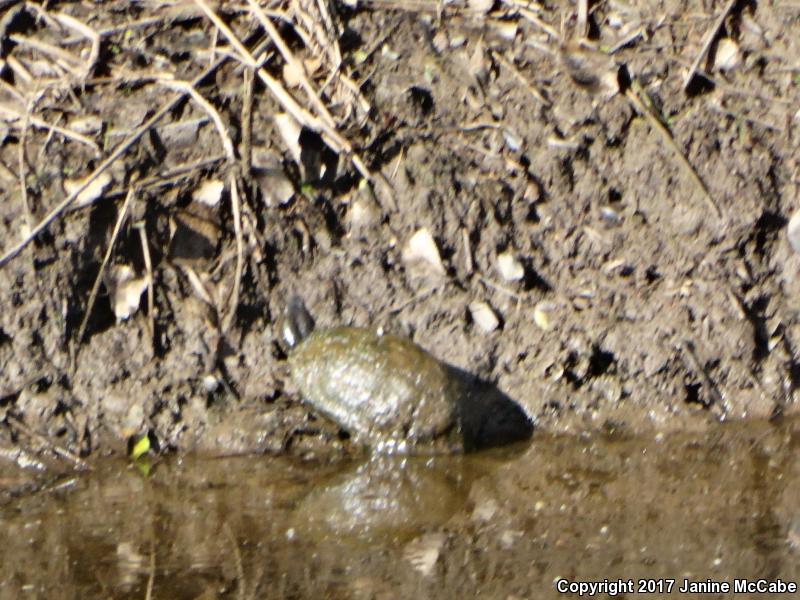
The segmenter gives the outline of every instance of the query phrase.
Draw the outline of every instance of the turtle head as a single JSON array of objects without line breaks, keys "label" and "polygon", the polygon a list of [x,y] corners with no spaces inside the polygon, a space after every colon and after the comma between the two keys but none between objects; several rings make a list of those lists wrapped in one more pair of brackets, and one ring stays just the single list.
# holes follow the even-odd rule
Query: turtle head
[{"label": "turtle head", "polygon": [[315,323],[313,318],[307,309],[302,299],[298,295],[293,295],[289,300],[285,312],[285,317],[282,329],[283,338],[290,348],[293,348],[303,341],[314,329]]}]

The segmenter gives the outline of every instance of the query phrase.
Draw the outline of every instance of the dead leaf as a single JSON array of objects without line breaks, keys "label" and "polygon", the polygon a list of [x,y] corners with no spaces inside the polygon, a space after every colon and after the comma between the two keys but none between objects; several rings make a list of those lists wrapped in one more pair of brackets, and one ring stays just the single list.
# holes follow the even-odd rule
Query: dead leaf
[{"label": "dead leaf", "polygon": [[221,229],[216,207],[211,207],[201,202],[192,202],[185,208],[177,211],[170,220],[171,232],[171,237],[169,249],[169,256],[176,264],[187,265],[192,265],[202,268],[216,255]]}]

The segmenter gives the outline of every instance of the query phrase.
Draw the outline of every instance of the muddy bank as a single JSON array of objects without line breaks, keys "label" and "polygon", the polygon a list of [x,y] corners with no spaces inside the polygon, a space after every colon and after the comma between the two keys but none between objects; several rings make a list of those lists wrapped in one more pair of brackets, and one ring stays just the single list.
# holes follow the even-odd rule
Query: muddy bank
[{"label": "muddy bank", "polygon": [[[439,358],[498,386],[546,431],[706,429],[719,418],[765,417],[795,411],[798,276],[800,259],[786,240],[785,227],[798,202],[797,126],[800,14],[790,3],[737,5],[716,33],[734,55],[719,63],[714,49],[687,91],[682,79],[721,9],[691,0],[596,6],[583,24],[570,3],[548,3],[525,9],[503,1],[482,14],[449,5],[442,15],[424,4],[400,8],[370,1],[354,9],[335,4],[328,30],[305,2],[293,3],[277,28],[326,105],[329,117],[297,87],[285,56],[273,51],[264,66],[320,123],[330,117],[345,139],[293,128],[264,77],[246,78],[237,60],[215,62],[227,40],[198,8],[145,8],[124,2],[96,15],[83,5],[50,3],[53,19],[39,19],[22,5],[12,5],[3,21],[3,97],[20,117],[0,122],[0,242],[6,255],[0,268],[0,445],[9,456],[21,449],[42,460],[124,450],[131,436],[150,433],[162,449],[215,454],[266,452],[306,455],[346,451],[346,435],[302,405],[287,373],[277,322],[291,293],[301,294],[322,324],[370,325],[410,337]],[[122,144],[128,144],[93,187],[11,258],[14,245]],[[254,13],[224,13],[232,31],[254,52],[271,47]],[[195,83],[199,97],[177,97],[156,123],[148,121],[176,90],[162,75]],[[406,245],[420,229],[431,234],[435,257],[410,260]],[[68,74],[50,51],[26,41],[46,41],[67,53]],[[373,176],[374,195],[358,183],[366,170]],[[333,74],[331,52],[338,53],[343,77]],[[86,23],[97,39],[74,23]]]}]

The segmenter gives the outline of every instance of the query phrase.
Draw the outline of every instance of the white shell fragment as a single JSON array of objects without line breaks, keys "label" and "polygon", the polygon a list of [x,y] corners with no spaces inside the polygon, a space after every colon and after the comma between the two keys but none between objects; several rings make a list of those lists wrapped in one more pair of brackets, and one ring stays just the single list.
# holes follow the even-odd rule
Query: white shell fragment
[{"label": "white shell fragment", "polygon": [[274,115],[273,120],[277,129],[281,136],[290,154],[295,162],[300,162],[301,149],[299,141],[301,130],[301,126],[292,116],[287,113],[279,113]]},{"label": "white shell fragment", "polygon": [[469,304],[469,309],[471,317],[480,330],[485,333],[490,333],[499,327],[499,320],[492,308],[488,303],[481,301],[475,301]]},{"label": "white shell fragment", "polygon": [[[78,194],[74,206],[78,208],[87,206],[99,199],[110,185],[112,181],[112,176],[105,171],[92,181],[87,188]],[[71,194],[81,186],[83,185],[87,178],[72,180],[64,180],[64,187],[67,193]]]},{"label": "white shell fragment", "polygon": [[445,535],[441,533],[428,533],[410,542],[404,550],[404,558],[411,563],[414,568],[424,576],[428,576],[432,573],[436,563],[440,555],[442,547],[445,541]]},{"label": "white shell fragment", "polygon": [[420,228],[409,240],[405,246],[402,253],[402,260],[409,266],[424,266],[431,272],[437,275],[444,275],[446,271],[443,265],[439,251],[433,238],[427,228]]},{"label": "white shell fragment", "polygon": [[224,190],[224,183],[220,180],[215,179],[203,181],[192,193],[193,200],[210,207],[214,207],[218,205]]},{"label": "white shell fragment", "polygon": [[541,329],[545,331],[551,329],[553,322],[553,314],[555,311],[555,305],[548,302],[539,302],[534,308],[533,317],[535,324]]},{"label": "white shell fragment", "polygon": [[787,228],[787,238],[792,248],[796,253],[800,253],[800,209],[797,209],[790,219]]},{"label": "white shell fragment", "polygon": [[718,41],[714,61],[714,68],[721,71],[728,71],[733,69],[740,63],[740,54],[738,44],[730,38],[726,37]]},{"label": "white shell fragment", "polygon": [[497,260],[497,267],[500,274],[505,281],[516,281],[520,280],[524,277],[525,271],[523,266],[520,261],[519,262],[509,250],[498,255]]},{"label": "white shell fragment", "polygon": [[485,14],[489,12],[492,8],[494,4],[494,0],[468,0],[468,5],[471,11],[476,12],[480,14]]},{"label": "white shell fragment", "polygon": [[117,265],[110,268],[108,273],[104,279],[105,284],[108,289],[113,311],[118,320],[126,320],[138,310],[142,293],[147,289],[149,279],[145,276],[137,278],[133,269],[127,265]]}]

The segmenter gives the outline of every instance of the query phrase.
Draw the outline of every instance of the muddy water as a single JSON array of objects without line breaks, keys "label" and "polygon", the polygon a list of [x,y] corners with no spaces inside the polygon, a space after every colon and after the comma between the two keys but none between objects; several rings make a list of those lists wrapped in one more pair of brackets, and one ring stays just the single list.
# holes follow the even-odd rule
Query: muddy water
[{"label": "muddy water", "polygon": [[[553,584],[560,578],[573,582],[630,580],[663,591],[646,597],[678,596],[684,581],[734,583],[734,579],[800,582],[800,467],[796,458],[800,436],[800,422],[729,424],[704,434],[623,438],[614,434],[569,438],[536,437],[530,445],[501,453],[429,459],[384,459],[345,465],[308,464],[279,458],[189,459],[162,462],[146,477],[123,461],[100,462],[90,474],[50,481],[42,489],[9,499],[0,508],[2,526],[0,598],[145,598],[150,585],[153,598],[407,598],[537,598],[558,596]],[[670,579],[676,580],[671,594],[665,594]]]}]

